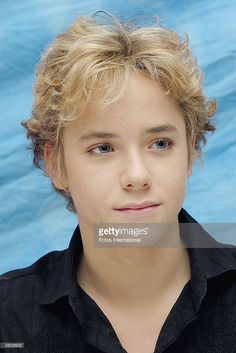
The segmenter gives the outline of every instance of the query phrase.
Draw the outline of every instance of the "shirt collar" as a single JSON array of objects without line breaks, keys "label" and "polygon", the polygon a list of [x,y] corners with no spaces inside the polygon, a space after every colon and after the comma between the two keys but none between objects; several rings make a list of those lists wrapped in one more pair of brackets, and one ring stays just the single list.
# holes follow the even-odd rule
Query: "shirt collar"
[{"label": "shirt collar", "polygon": [[[191,275],[191,284],[193,300],[196,312],[198,311],[207,291],[207,284],[208,280],[219,276],[226,272],[233,270],[236,271],[235,246],[218,242],[184,209],[182,208],[178,216],[181,240],[185,243],[190,257]],[[197,246],[192,246],[197,243]]]},{"label": "shirt collar", "polygon": [[48,304],[52,304],[62,297],[67,296],[75,297],[75,290],[78,285],[76,278],[76,273],[77,267],[83,251],[83,247],[79,224],[76,228],[69,243],[69,247],[65,250],[55,252],[54,256],[47,265],[48,266],[46,279],[44,279],[46,283],[46,287],[45,288],[39,304],[41,305]]},{"label": "shirt collar", "polygon": [[[191,273],[191,285],[195,309],[197,312],[207,291],[207,280],[220,275],[227,271],[236,270],[236,264],[235,253],[227,248],[216,248],[220,243],[210,236],[193,217],[190,216],[186,210],[182,208],[178,216],[179,223],[196,223],[191,230],[191,234],[183,234],[180,226],[180,236],[185,242],[186,236],[190,236],[194,240],[200,236],[204,240],[209,240],[215,246],[211,248],[187,248],[190,257]],[[54,256],[50,258],[50,262],[47,265],[47,275],[45,280],[46,286],[41,297],[40,305],[52,304],[62,297],[67,296],[76,298],[77,302],[80,302],[82,308],[82,303],[78,297],[78,292],[79,286],[76,279],[76,270],[83,251],[83,247],[79,225],[76,226],[67,250],[53,252]],[[232,246],[235,250],[236,247]]]},{"label": "shirt collar", "polygon": [[[236,247],[232,245],[219,242],[208,233],[186,210],[182,208],[178,216],[179,223],[184,225],[184,224],[188,223],[186,230],[186,234],[181,233],[181,224],[180,227],[180,235],[183,234],[183,239],[185,243],[186,236],[187,237],[191,238],[191,241],[185,244],[192,244],[190,248],[195,255],[198,260],[198,264],[206,279],[209,279],[220,275],[227,271],[234,270],[236,269],[236,265],[235,252]],[[192,245],[197,243],[197,247]]]}]

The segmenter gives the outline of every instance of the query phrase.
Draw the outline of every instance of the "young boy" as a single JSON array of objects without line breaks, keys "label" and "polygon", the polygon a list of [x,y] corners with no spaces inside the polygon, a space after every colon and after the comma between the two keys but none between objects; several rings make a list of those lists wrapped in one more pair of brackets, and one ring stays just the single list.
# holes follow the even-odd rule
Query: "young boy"
[{"label": "young boy", "polygon": [[[201,156],[201,143],[206,143],[206,133],[215,130],[212,118],[216,110],[216,102],[206,101],[202,89],[202,76],[188,47],[188,40],[183,40],[174,32],[159,25],[140,27],[121,22],[110,14],[114,23],[108,26],[88,17],[79,17],[65,33],[59,35],[43,56],[37,71],[34,106],[31,119],[22,123],[32,141],[33,162],[51,178],[53,188],[68,200],[67,209],[77,214],[78,223],[67,250],[50,252],[28,267],[7,272],[0,277],[0,340],[2,350],[6,352],[81,353],[152,353],[235,352],[236,346],[236,282],[235,246],[217,243],[182,207],[185,198],[187,181],[192,172],[194,159]],[[156,225],[156,235],[165,240],[168,232],[161,232],[160,224],[170,225],[168,235],[177,242],[175,246],[99,246],[94,245],[95,224],[137,224]],[[199,239],[211,246],[181,246],[183,240],[198,243]],[[194,225],[187,234],[182,234],[180,224]]]}]

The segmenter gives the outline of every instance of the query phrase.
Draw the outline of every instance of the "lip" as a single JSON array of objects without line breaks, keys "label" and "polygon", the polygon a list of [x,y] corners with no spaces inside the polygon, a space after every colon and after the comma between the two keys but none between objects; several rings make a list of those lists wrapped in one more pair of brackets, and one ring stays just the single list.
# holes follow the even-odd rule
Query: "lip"
[{"label": "lip", "polygon": [[144,216],[154,214],[160,205],[161,204],[157,204],[153,205],[141,208],[131,208],[115,209],[121,213],[131,215],[140,216]]},{"label": "lip", "polygon": [[147,200],[141,203],[128,203],[119,208],[117,208],[117,210],[132,209],[139,209],[151,206],[153,206],[160,205],[156,202]]}]

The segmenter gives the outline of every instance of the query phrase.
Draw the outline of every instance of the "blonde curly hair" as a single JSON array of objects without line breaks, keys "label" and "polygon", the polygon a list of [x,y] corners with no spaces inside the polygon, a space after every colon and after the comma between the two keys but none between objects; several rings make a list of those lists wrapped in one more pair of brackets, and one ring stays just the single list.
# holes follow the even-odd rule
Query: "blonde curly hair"
[{"label": "blonde curly hair", "polygon": [[[64,169],[62,133],[64,127],[81,116],[87,105],[95,94],[101,105],[105,106],[119,99],[130,69],[143,73],[157,82],[164,92],[174,98],[185,118],[186,134],[189,156],[192,147],[191,140],[195,136],[196,140],[194,148],[195,158],[202,158],[201,143],[206,144],[206,132],[214,132],[216,128],[210,119],[216,112],[216,102],[212,100],[207,101],[204,95],[202,86],[203,76],[197,65],[196,59],[192,55],[189,45],[188,35],[183,39],[175,32],[160,25],[158,18],[154,15],[155,24],[147,26],[137,26],[129,21],[121,22],[115,16],[100,10],[111,19],[112,23],[101,23],[94,18],[97,12],[91,17],[79,16],[66,32],[58,35],[42,56],[36,70],[36,79],[34,89],[34,101],[30,119],[21,122],[27,131],[27,137],[33,143],[27,148],[32,149],[34,165],[42,170],[45,176],[49,176],[46,167],[44,157],[44,147],[47,142],[53,147],[56,157],[56,168],[57,174],[61,179]],[[68,189],[60,190],[52,183],[52,188],[67,199],[67,210],[76,213],[75,205]]]}]

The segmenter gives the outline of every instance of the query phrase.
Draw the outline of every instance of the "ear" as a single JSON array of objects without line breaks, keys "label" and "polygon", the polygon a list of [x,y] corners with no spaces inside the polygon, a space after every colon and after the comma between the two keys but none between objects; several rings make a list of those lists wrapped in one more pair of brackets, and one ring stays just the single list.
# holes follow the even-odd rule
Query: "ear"
[{"label": "ear", "polygon": [[54,185],[59,189],[64,190],[64,187],[62,183],[59,179],[56,173],[56,158],[55,151],[53,145],[49,144],[50,143],[45,143],[44,150],[44,158],[46,166],[48,173]]},{"label": "ear", "polygon": [[192,171],[194,162],[195,152],[195,148],[196,136],[194,136],[194,138],[192,140],[191,144],[190,159],[188,167],[188,177],[192,175]]}]

